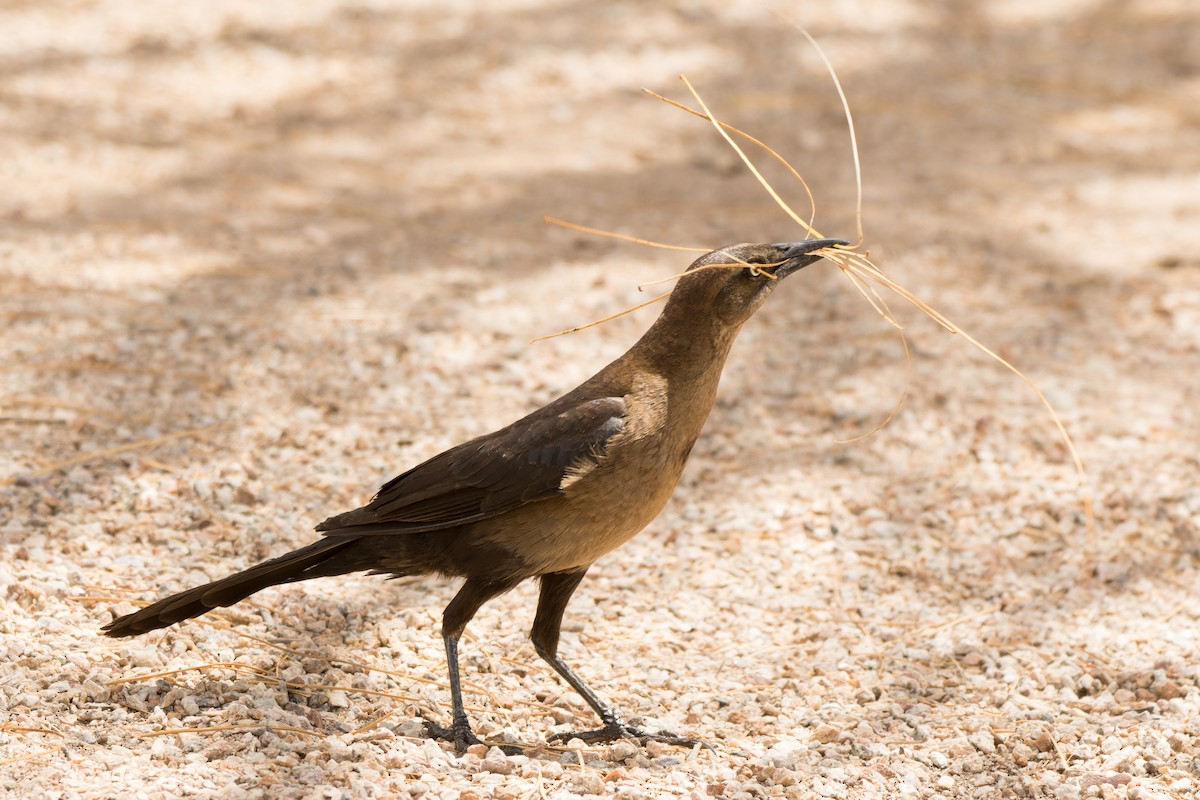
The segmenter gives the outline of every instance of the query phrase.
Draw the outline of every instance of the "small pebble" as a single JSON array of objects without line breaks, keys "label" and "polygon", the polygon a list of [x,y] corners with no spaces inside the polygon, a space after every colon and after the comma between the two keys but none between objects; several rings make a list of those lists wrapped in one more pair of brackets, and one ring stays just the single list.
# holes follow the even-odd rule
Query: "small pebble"
[{"label": "small pebble", "polygon": [[823,724],[816,729],[813,733],[813,738],[820,743],[825,744],[834,741],[839,737],[840,733],[838,729],[832,726]]},{"label": "small pebble", "polygon": [[1083,776],[1080,780],[1079,784],[1081,788],[1086,789],[1090,787],[1101,787],[1106,785],[1115,787],[1125,785],[1129,783],[1133,780],[1133,776],[1123,773],[1118,773],[1109,775],[1091,774]]},{"label": "small pebble", "polygon": [[1031,746],[1041,752],[1049,752],[1054,750],[1054,740],[1048,732],[1044,731],[1040,733],[1030,742]]},{"label": "small pebble", "polygon": [[512,762],[502,753],[498,757],[489,753],[487,757],[482,760],[480,767],[483,771],[496,774],[508,775],[513,773],[516,765]]},{"label": "small pebble", "polygon": [[763,763],[782,768],[792,769],[796,768],[799,758],[808,748],[803,742],[793,739],[784,739],[772,746],[759,761]]},{"label": "small pebble", "polygon": [[996,752],[995,738],[991,732],[985,730],[974,732],[968,735],[968,741],[977,749],[981,752],[991,754]]},{"label": "small pebble", "polygon": [[585,770],[572,777],[570,783],[573,788],[583,794],[603,795],[606,791],[606,785],[601,775],[595,771],[589,770]]},{"label": "small pebble", "polygon": [[609,751],[610,758],[615,762],[621,762],[638,754],[640,749],[632,742],[628,740],[622,739],[615,742],[610,746]]}]

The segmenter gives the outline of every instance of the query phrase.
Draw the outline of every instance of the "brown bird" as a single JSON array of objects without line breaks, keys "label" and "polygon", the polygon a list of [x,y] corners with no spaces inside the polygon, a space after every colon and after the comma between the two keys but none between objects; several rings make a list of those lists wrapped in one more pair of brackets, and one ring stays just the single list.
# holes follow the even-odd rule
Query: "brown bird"
[{"label": "brown bird", "polygon": [[561,623],[568,600],[594,561],[633,537],[656,517],[669,499],[714,402],[724,363],[737,333],[783,278],[820,259],[819,251],[845,242],[823,239],[780,244],[740,244],[714,251],[698,259],[678,282],[659,318],[630,350],[570,392],[508,426],[445,451],[386,483],[366,506],[329,518],[316,527],[324,536],[312,544],[211,583],[178,593],[109,623],[103,632],[116,638],[136,635],[229,606],[272,585],[367,570],[396,577],[425,574],[465,577],[465,582],[444,611],[442,630],[449,671],[453,716],[450,729],[429,724],[430,735],[453,741],[460,751],[479,740],[472,730],[461,699],[457,641],[482,604],[533,577],[540,579],[540,595],[530,636],[537,653],[590,705],[604,725],[598,730],[555,735],[555,740],[607,741],[622,737],[686,745],[696,742],[669,732],[648,732],[629,725],[558,656]]}]

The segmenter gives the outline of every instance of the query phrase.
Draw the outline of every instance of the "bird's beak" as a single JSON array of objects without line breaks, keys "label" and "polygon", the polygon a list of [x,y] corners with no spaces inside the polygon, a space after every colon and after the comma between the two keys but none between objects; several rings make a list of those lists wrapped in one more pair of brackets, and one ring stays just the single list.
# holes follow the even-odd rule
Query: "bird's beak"
[{"label": "bird's beak", "polygon": [[774,268],[773,273],[777,278],[784,278],[808,265],[820,260],[821,256],[812,254],[822,249],[836,245],[847,245],[848,243],[840,239],[826,238],[787,243],[778,243],[771,245],[780,250],[780,265]]}]

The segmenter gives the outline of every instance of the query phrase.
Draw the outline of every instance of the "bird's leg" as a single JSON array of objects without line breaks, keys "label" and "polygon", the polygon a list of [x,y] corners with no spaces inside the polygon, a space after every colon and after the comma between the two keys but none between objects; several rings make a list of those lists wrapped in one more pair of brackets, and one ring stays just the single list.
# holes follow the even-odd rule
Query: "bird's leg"
[{"label": "bird's leg", "polygon": [[[473,732],[463,704],[458,656],[458,641],[467,624],[482,605],[490,599],[512,588],[517,583],[512,581],[496,582],[469,578],[444,611],[443,620],[443,638],[446,654],[452,702],[452,727],[446,728],[430,721],[426,721],[426,732],[428,736],[454,743],[458,754],[464,753],[469,745],[484,744]],[[520,753],[520,747],[502,746],[502,750],[511,755]]]},{"label": "bird's leg", "polygon": [[671,732],[649,732],[628,724],[613,707],[601,699],[557,654],[563,615],[569,599],[587,571],[586,567],[579,570],[542,575],[538,605],[531,636],[536,652],[581,696],[601,719],[604,727],[594,730],[554,734],[550,738],[550,742],[564,742],[577,738],[589,743],[614,741],[623,738],[635,740],[642,744],[652,740],[668,744],[685,746],[708,745],[698,740],[679,736]]},{"label": "bird's leg", "polygon": [[452,724],[450,728],[443,727],[431,721],[426,721],[426,732],[429,737],[452,742],[460,754],[470,745],[482,742],[473,732],[463,704],[457,650],[458,636],[444,633],[443,638],[447,659],[452,705]]}]

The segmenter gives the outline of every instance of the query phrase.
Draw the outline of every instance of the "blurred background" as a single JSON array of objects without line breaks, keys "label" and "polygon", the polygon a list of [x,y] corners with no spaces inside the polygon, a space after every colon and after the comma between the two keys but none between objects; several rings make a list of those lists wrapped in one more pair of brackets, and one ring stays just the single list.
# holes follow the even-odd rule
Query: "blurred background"
[{"label": "blurred background", "polygon": [[[803,238],[708,124],[644,95],[644,87],[694,105],[677,76],[686,74],[718,116],[774,146],[812,185],[822,234],[855,238],[855,180],[847,127],[832,81],[791,19],[814,34],[839,72],[856,122],[862,163],[864,244],[880,267],[1030,376],[1059,411],[1085,462],[1098,525],[1087,531],[1083,486],[1049,415],[1025,383],[895,299],[913,351],[911,379],[897,335],[830,264],[812,268],[779,291],[738,342],[711,425],[668,512],[641,537],[597,567],[578,598],[581,616],[603,619],[599,662],[580,671],[628,676],[604,688],[629,709],[688,708],[681,696],[800,678],[801,688],[697,718],[693,731],[761,755],[771,703],[797,730],[829,721],[813,710],[842,699],[875,724],[851,685],[917,692],[893,674],[916,669],[923,684],[958,685],[965,656],[990,691],[1024,682],[1053,699],[1082,681],[1162,709],[1140,726],[1196,736],[1196,574],[1200,529],[1200,10],[1192,0],[890,0],[821,2],[282,2],[178,4],[113,1],[3,4],[0,22],[0,581],[12,610],[0,627],[7,662],[26,664],[4,691],[10,713],[76,733],[82,724],[48,686],[124,675],[135,662],[93,633],[115,611],[305,542],[314,522],[364,501],[382,480],[454,443],[505,424],[577,383],[627,348],[654,317],[652,308],[570,336],[530,345],[533,338],[607,315],[649,297],[637,285],[681,271],[692,257],[546,226],[544,215],[682,246]],[[282,590],[271,599],[319,618],[349,614],[349,630],[304,645],[407,648],[386,625],[400,607],[419,609],[404,633],[416,664],[440,677],[435,618],[454,587],[382,583],[359,578]],[[1193,740],[1114,763],[1084,734],[1115,723],[1123,707],[1064,730],[1055,759],[1012,768],[1015,743],[981,751],[1008,785],[1051,791],[1083,770],[1126,770],[1150,792],[1187,779]],[[533,599],[528,586],[478,617],[476,646],[518,653]],[[949,692],[942,736],[961,736],[975,725],[1025,733],[1020,710]],[[682,636],[681,681],[641,685],[638,666]],[[521,696],[554,679],[490,665],[492,689]],[[750,153],[802,217],[810,213],[804,193],[767,156]],[[901,747],[889,762],[921,786],[942,774]],[[155,640],[145,667],[185,658],[178,634]],[[48,787],[73,768],[50,758],[27,767]],[[152,757],[116,719],[103,722],[141,757]],[[852,445],[887,417],[908,385],[905,407],[885,429]],[[102,709],[123,703],[115,691],[89,698]],[[695,766],[698,791],[718,780]],[[723,673],[730,647],[744,659]]]}]

